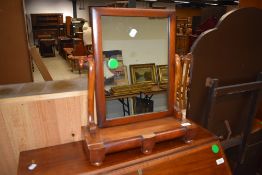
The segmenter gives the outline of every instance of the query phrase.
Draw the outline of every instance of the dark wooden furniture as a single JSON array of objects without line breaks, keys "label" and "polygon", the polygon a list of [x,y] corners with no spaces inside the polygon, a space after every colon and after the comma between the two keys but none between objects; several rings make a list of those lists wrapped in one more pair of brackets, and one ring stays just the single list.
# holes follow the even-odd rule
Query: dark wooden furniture
[{"label": "dark wooden furniture", "polygon": [[65,29],[66,33],[66,36],[71,37],[72,30],[71,32],[72,28],[71,27],[72,21],[72,17],[70,16],[66,16],[66,24],[65,22],[66,26],[66,31]]},{"label": "dark wooden furniture", "polygon": [[66,56],[66,59],[69,59],[67,57],[72,54],[73,48],[63,48],[64,52]]},{"label": "dark wooden furniture", "polygon": [[185,18],[181,18],[177,17],[176,20],[176,27],[177,25],[176,32],[176,54],[180,55],[185,55],[189,53],[190,48],[190,44],[189,40],[190,36],[192,33],[192,21],[191,17]]},{"label": "dark wooden furniture", "polygon": [[[82,39],[77,38],[73,38],[73,47],[72,49],[66,48],[64,48],[65,54],[70,54],[68,55],[67,55],[67,59],[70,63],[72,70],[71,68],[72,73],[74,70],[78,70],[79,74],[81,74],[82,70],[87,69],[88,65],[87,60],[87,52],[86,47],[85,47]],[[71,53],[67,52],[71,50]]]},{"label": "dark wooden furniture", "polygon": [[[224,140],[227,155],[230,160],[232,168],[235,174],[251,174],[250,170],[259,160],[261,163],[261,156],[259,152],[262,148],[261,144],[262,139],[259,135],[260,131],[250,132],[251,125],[254,118],[257,105],[262,105],[260,100],[259,104],[255,98],[257,92],[252,91],[261,89],[261,80],[257,82],[257,78],[262,69],[262,61],[261,63],[262,52],[258,45],[261,45],[262,33],[261,35],[262,25],[261,19],[262,17],[262,10],[253,8],[246,8],[234,11],[223,16],[220,20],[216,28],[201,35],[192,48],[193,62],[193,68],[191,73],[191,77],[189,97],[189,104],[187,116],[194,121],[203,126]],[[250,22],[251,18],[256,22]],[[234,157],[235,153],[239,156]],[[253,137],[256,139],[251,139]]]},{"label": "dark wooden furniture", "polygon": [[39,51],[42,57],[54,57],[55,55],[55,39],[40,39],[39,42]]},{"label": "dark wooden furniture", "polygon": [[[169,160],[168,157],[173,155],[173,147],[185,153],[187,149],[183,148],[189,148],[191,144],[197,143],[195,138],[201,128],[189,121],[181,120],[176,117],[177,113],[174,109],[174,91],[173,87],[174,79],[174,61],[175,51],[174,47],[175,33],[175,15],[174,11],[164,10],[132,9],[100,8],[93,8],[93,38],[95,63],[96,68],[91,60],[89,64],[88,102],[88,125],[82,128],[84,141],[83,142],[83,147],[91,165],[102,167],[97,169],[97,172],[104,172],[108,171],[106,163],[108,161],[108,157],[116,155],[123,150],[126,157],[121,159],[122,163],[117,163],[112,166],[119,170],[115,171],[121,174],[130,173],[136,173],[136,168],[130,169],[130,164],[126,162],[126,158],[133,154],[128,155],[129,150],[139,148],[139,158],[130,163],[134,165],[143,160],[145,160],[148,165],[147,158],[151,157],[150,161],[155,162],[155,165],[146,170],[150,174],[154,171],[163,166],[165,161],[158,161],[163,157],[167,156],[165,160]],[[104,61],[102,56],[101,19],[102,15],[136,17],[149,17],[149,21],[153,17],[168,18],[169,24],[167,25],[169,29],[168,40],[169,49],[168,52],[168,63],[173,66],[169,66],[169,79],[167,87],[167,91],[170,93],[167,99],[168,106],[166,111],[162,111],[151,113],[145,113],[138,115],[129,116],[124,118],[109,120],[105,117],[105,104],[106,98],[104,90],[104,78],[103,69]],[[98,127],[94,120],[94,88],[96,88],[96,96],[98,121]],[[160,149],[162,144],[166,149],[166,153],[153,154]],[[165,173],[172,172],[173,164],[168,164]],[[199,150],[201,146],[196,144],[194,149]],[[228,169],[222,173],[231,174]],[[178,141],[182,143],[177,145]],[[187,150],[190,152],[194,150]]]},{"label": "dark wooden furniture", "polygon": [[38,38],[38,46],[41,44],[39,43],[41,39],[52,39],[52,35],[48,34],[46,34],[40,35],[39,33]]},{"label": "dark wooden furniture", "polygon": [[188,54],[190,49],[189,44],[189,35],[177,34],[176,37],[176,53],[182,56],[183,55],[184,55]]},{"label": "dark wooden furniture", "polygon": [[59,55],[63,57],[65,59],[67,58],[67,54],[64,52],[64,48],[73,48],[73,42],[72,38],[66,37],[58,37],[58,49]]},{"label": "dark wooden furniture", "polygon": [[77,56],[69,55],[68,58],[69,62],[70,60],[71,69],[72,73],[74,70],[77,70],[79,74],[81,74],[83,70],[88,68],[88,65],[87,56]]},{"label": "dark wooden furniture", "polygon": [[[103,163],[106,154],[130,149],[138,147],[141,147],[141,152],[145,154],[150,154],[154,148],[155,144],[159,142],[177,138],[184,138],[185,142],[192,140],[194,130],[189,126],[183,126],[180,121],[175,118],[176,115],[173,107],[174,101],[174,90],[173,86],[174,78],[174,69],[171,65],[168,69],[169,73],[168,92],[170,93],[167,99],[167,110],[158,112],[140,114],[138,118],[135,115],[123,118],[119,118],[112,120],[108,120],[106,117],[106,99],[104,89],[104,63],[101,30],[102,32],[101,20],[102,16],[125,17],[148,17],[149,21],[151,17],[167,18],[168,33],[167,36],[169,37],[168,44],[168,64],[173,65],[174,63],[175,49],[174,45],[175,35],[175,12],[171,10],[134,9],[110,8],[92,8],[93,26],[93,35],[94,55],[96,63],[95,72],[96,70],[96,100],[99,110],[97,110],[98,122],[99,127],[98,129],[94,121],[94,117],[93,106],[88,106],[88,110],[92,110],[88,114],[88,126],[83,129],[83,134],[85,138],[85,142],[84,146],[87,151],[91,164],[99,166]],[[89,84],[90,86],[95,82],[90,81],[94,75],[89,73]],[[89,91],[88,96],[93,99],[92,87]],[[87,105],[93,104],[89,101]],[[109,126],[109,128],[101,128]]]},{"label": "dark wooden furniture", "polygon": [[63,14],[61,13],[44,13],[42,14],[31,14],[32,31],[33,33],[34,43],[39,40],[39,35],[51,35],[53,39],[54,37],[55,39],[59,36],[61,25],[63,25]]},{"label": "dark wooden furniture", "polygon": [[[82,142],[77,142],[34,150],[21,152],[19,162],[18,175],[25,175],[33,174],[38,175],[43,174],[47,175],[64,174],[70,175],[77,174],[84,174],[88,175],[95,174],[119,174],[134,175],[138,174],[149,175],[186,174],[195,175],[226,175],[231,174],[230,170],[220,144],[214,136],[205,130],[197,127],[195,140],[189,144],[185,144],[183,140],[180,139],[158,143],[150,155],[141,154],[140,149],[133,149],[108,155],[102,166],[98,167],[91,165],[86,156],[82,146]],[[218,145],[221,150],[217,153],[212,153],[212,146],[214,144]],[[33,162],[32,161],[38,165],[33,171],[28,170],[28,166]],[[224,162],[220,164],[216,162],[223,159],[220,158],[224,158]]]},{"label": "dark wooden furniture", "polygon": [[83,32],[75,32],[75,37],[83,40]]}]

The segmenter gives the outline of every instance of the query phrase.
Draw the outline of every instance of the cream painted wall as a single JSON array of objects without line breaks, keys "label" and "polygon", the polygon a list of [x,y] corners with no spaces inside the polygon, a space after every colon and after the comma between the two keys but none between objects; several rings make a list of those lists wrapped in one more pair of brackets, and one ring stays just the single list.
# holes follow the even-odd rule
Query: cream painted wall
[{"label": "cream painted wall", "polygon": [[31,45],[35,45],[33,43],[33,34],[31,24],[31,18],[30,14],[39,13],[63,13],[63,20],[65,23],[65,17],[68,16],[73,16],[73,12],[72,3],[70,0],[24,0],[25,2],[25,13],[27,17],[27,25],[29,36],[28,35],[29,39]]},{"label": "cream painted wall", "polygon": [[[139,64],[154,63],[157,65],[168,65],[168,22],[167,18],[165,19],[154,19],[130,17],[102,17],[102,27],[103,49],[104,51],[111,50],[122,50],[123,60],[124,64],[128,67],[128,73],[129,71],[129,64]],[[135,38],[131,38],[129,35],[129,31],[133,28],[137,29],[137,34]],[[128,75],[128,76],[130,80],[130,75]]]},{"label": "cream painted wall", "polygon": [[[113,50],[122,50],[123,62],[127,67],[127,71],[129,82],[131,84],[129,65],[134,64],[142,64],[155,63],[155,65],[168,65],[168,18],[162,18],[158,19],[154,18],[136,17],[102,17],[102,42],[104,51]],[[109,118],[123,116],[122,107],[118,100],[107,101],[107,117]],[[167,94],[163,93],[163,94],[154,95],[152,99],[154,102],[154,111],[162,111],[167,109]],[[136,37],[132,38],[129,35],[130,29],[134,28],[138,30]],[[133,111],[132,101],[130,98],[130,110]]]},{"label": "cream painted wall", "polygon": [[[73,16],[73,12],[72,1],[70,0],[25,0],[26,12],[27,14],[36,13],[63,13],[64,15],[64,22],[65,20],[65,16]],[[79,8],[80,4],[80,0],[77,0],[77,17],[79,18],[83,18],[87,20],[89,20],[89,6],[105,6],[111,3],[116,1],[113,0],[98,0],[100,1],[94,0],[84,0],[84,10],[80,10]],[[168,8],[169,9],[174,9],[176,4],[172,3],[166,3],[156,2],[158,3],[154,3],[154,6],[163,6]],[[144,2],[137,2],[137,8],[148,8],[148,3]]]},{"label": "cream painted wall", "polygon": [[79,7],[79,0],[77,2],[77,14],[78,18],[83,18],[88,20],[89,22],[89,8],[87,7],[92,6],[106,6],[106,5],[111,3],[113,1],[107,0],[98,0],[100,1],[94,0],[84,0],[84,5],[85,9],[84,10],[80,10]]},{"label": "cream painted wall", "polygon": [[[77,2],[77,14],[79,18],[83,18],[88,20],[88,16],[89,12],[88,6],[105,6],[113,2],[116,2],[113,0],[98,0],[100,1],[94,0],[84,0],[85,2],[85,10],[79,10],[79,0]],[[153,4],[155,5],[154,6],[168,7],[166,8],[170,9],[175,9],[175,4],[173,3],[167,3],[157,2]],[[146,2],[137,2],[136,4],[137,8],[148,8],[149,6],[150,5]]]},{"label": "cream painted wall", "polygon": [[72,3],[70,0],[25,0],[25,2],[26,14],[39,13],[63,13],[64,19],[64,23],[65,21],[65,16],[73,16],[73,12]]}]

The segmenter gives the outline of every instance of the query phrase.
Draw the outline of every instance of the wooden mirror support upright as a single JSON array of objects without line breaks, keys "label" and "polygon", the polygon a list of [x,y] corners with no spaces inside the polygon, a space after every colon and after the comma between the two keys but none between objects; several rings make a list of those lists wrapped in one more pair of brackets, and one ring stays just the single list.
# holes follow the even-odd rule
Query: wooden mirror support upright
[{"label": "wooden mirror support upright", "polygon": [[[176,112],[174,109],[174,86],[175,46],[175,11],[170,10],[148,9],[107,8],[92,8],[93,30],[93,41],[95,65],[90,61],[89,71],[88,98],[88,126],[82,128],[84,139],[84,147],[91,164],[98,166],[103,163],[106,154],[141,147],[141,152],[145,154],[150,154],[155,146],[157,142],[180,138],[184,140],[188,144],[192,139],[194,131],[194,125],[183,125],[183,123],[180,119],[176,118]],[[168,95],[167,102],[167,110],[151,113],[147,113],[109,120],[105,118],[106,113],[104,85],[103,59],[102,38],[102,29],[101,20],[102,16],[131,17],[145,17],[150,19],[159,18],[167,18],[168,24],[168,39],[167,37],[168,45],[167,51],[168,59],[168,70],[169,78],[167,86]],[[96,96],[97,116],[98,126],[95,124],[94,113],[94,84],[95,86]]]},{"label": "wooden mirror support upright", "polygon": [[94,91],[95,85],[94,80],[95,82],[94,62],[93,58],[89,58],[88,60],[89,68],[88,81],[89,79],[88,86],[88,129],[90,133],[95,133],[96,131],[97,125],[96,127],[94,116]]}]

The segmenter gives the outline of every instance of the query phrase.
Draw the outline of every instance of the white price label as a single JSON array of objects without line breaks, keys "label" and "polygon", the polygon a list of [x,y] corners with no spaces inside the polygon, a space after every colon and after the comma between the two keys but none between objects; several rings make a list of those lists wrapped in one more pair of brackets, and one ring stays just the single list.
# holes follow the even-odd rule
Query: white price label
[{"label": "white price label", "polygon": [[28,167],[29,170],[34,170],[37,166],[37,164],[33,163],[29,166]]},{"label": "white price label", "polygon": [[216,160],[216,164],[219,165],[224,163],[224,159],[222,158]]},{"label": "white price label", "polygon": [[188,122],[185,123],[182,123],[181,126],[190,126],[192,124]]}]

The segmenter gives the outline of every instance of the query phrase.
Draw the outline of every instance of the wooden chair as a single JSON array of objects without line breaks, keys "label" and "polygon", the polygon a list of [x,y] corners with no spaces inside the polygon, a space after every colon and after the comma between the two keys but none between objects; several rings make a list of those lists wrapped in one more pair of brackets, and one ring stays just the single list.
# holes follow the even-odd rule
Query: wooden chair
[{"label": "wooden chair", "polygon": [[68,59],[71,65],[72,69],[71,71],[73,72],[76,68],[79,72],[80,75],[83,69],[85,64],[87,64],[87,52],[86,48],[83,43],[83,40],[76,38],[73,42],[73,47],[72,54],[68,56]]},{"label": "wooden chair", "polygon": [[187,105],[187,94],[189,82],[189,71],[192,57],[190,53],[186,55],[182,57],[181,57],[178,55],[175,56],[175,104],[176,104],[179,111],[185,110]]}]

